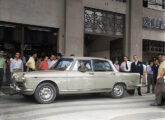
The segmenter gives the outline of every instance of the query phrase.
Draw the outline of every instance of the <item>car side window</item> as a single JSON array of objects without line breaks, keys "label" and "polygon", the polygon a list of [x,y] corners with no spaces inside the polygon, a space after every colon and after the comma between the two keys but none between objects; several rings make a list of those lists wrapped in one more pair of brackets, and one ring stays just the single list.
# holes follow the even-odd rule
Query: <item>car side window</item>
[{"label": "car side window", "polygon": [[88,70],[86,71],[91,71],[92,69],[91,64],[91,60],[78,60],[78,70],[82,68],[86,68]]},{"label": "car side window", "polygon": [[91,71],[92,70],[91,61],[92,60],[82,60],[80,59],[76,61],[74,67],[73,66],[73,71],[79,71],[79,69],[83,67],[87,69],[87,71]]},{"label": "car side window", "polygon": [[94,71],[102,71],[103,72],[108,71],[112,71],[112,68],[109,62],[108,61],[100,60],[93,60],[93,67]]},{"label": "car side window", "polygon": [[58,62],[56,64],[54,69],[57,70],[63,70],[61,71],[65,70],[68,70],[70,67],[72,63],[73,59],[61,58],[63,59],[58,60]]},{"label": "car side window", "polygon": [[78,69],[80,69],[80,68],[84,67],[88,70],[86,71],[91,71],[92,67],[91,66],[91,61],[89,60],[78,60]]}]

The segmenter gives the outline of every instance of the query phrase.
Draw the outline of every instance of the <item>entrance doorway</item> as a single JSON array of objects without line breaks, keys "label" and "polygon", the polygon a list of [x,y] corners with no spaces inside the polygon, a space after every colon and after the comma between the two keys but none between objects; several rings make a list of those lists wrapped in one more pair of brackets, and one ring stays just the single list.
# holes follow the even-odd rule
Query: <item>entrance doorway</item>
[{"label": "entrance doorway", "polygon": [[84,31],[85,35],[84,46],[84,52],[85,56],[106,57],[104,58],[106,58],[114,60],[114,59],[118,58],[118,59],[122,57],[123,53],[123,40],[125,32],[124,33],[125,25],[125,16],[124,14],[116,13],[110,11],[106,11],[98,9],[88,8],[86,6],[84,13]]},{"label": "entrance doorway", "polygon": [[18,34],[16,34],[16,32],[17,30],[15,25],[5,24],[1,25],[0,26],[0,50],[3,51],[1,50],[9,52],[16,51],[20,50],[20,42],[18,38]]},{"label": "entrance doorway", "polygon": [[123,60],[124,55],[123,42],[123,38],[117,38],[114,40],[110,41],[110,59],[113,61],[118,60],[120,64]]},{"label": "entrance doorway", "polygon": [[36,51],[39,55],[40,56],[49,55],[52,53],[54,53],[54,55],[57,51],[58,33],[58,29],[56,28],[45,27],[39,26],[28,25],[12,23],[1,22],[0,25],[0,50],[2,50],[8,53],[10,53],[9,52],[13,54],[17,51],[18,51],[22,54],[21,55],[28,58],[31,55],[32,51]]},{"label": "entrance doorway", "polygon": [[56,29],[52,29],[36,27],[26,26],[24,29],[25,36],[24,43],[24,53],[25,55],[29,55],[31,51],[37,51],[41,56],[48,55],[48,56],[53,53],[55,54],[57,51],[57,43],[58,35],[57,37],[58,30]]},{"label": "entrance doorway", "polygon": [[122,60],[124,52],[123,54],[123,39],[121,38],[109,36],[97,35],[85,34],[84,47],[84,56],[100,57],[110,59],[114,61],[114,60],[119,59],[117,60]]}]

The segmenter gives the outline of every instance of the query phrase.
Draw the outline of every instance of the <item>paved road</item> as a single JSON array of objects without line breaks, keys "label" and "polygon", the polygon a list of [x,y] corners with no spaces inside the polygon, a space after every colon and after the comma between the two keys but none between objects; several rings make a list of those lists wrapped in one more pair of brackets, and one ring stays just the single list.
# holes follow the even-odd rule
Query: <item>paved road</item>
[{"label": "paved road", "polygon": [[7,96],[0,97],[0,120],[165,120],[165,106],[161,107],[153,107],[149,104],[153,102],[154,95],[150,94],[140,97],[135,95],[135,96],[127,96],[121,99],[116,99],[108,98],[108,97],[104,95],[98,96],[89,95],[71,96],[66,96],[60,97],[52,104],[45,105],[37,104],[32,100],[29,100],[25,99],[21,96]]}]

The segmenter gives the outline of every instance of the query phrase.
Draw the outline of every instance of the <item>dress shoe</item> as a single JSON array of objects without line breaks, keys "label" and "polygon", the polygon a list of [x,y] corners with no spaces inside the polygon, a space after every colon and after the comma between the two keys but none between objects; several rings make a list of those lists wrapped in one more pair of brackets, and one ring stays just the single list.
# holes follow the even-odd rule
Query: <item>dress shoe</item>
[{"label": "dress shoe", "polygon": [[142,96],[142,94],[140,93],[137,94],[140,96]]},{"label": "dress shoe", "polygon": [[162,105],[155,103],[153,103],[149,105],[153,106],[162,106]]}]

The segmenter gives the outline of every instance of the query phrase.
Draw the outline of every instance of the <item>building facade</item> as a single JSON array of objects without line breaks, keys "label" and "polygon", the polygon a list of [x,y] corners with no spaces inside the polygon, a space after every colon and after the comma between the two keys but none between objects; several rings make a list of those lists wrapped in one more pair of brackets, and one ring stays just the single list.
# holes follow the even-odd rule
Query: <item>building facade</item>
[{"label": "building facade", "polygon": [[137,55],[140,60],[146,61],[161,54],[164,54],[165,50],[165,4],[164,0],[0,0],[0,49],[6,51],[21,51],[22,55],[29,55],[32,50],[37,50],[41,55],[59,52],[64,53],[67,57],[71,54],[78,56],[92,56],[109,58],[113,60],[117,59],[121,60],[124,55],[128,56],[131,60],[133,55]]}]

